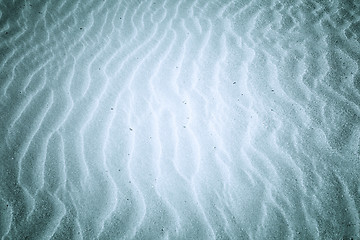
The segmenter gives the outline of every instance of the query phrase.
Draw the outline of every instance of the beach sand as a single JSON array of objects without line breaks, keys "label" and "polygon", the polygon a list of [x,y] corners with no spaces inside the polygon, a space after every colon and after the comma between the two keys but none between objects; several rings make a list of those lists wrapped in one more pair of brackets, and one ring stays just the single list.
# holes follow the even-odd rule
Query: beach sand
[{"label": "beach sand", "polygon": [[360,239],[360,40],[360,3],[356,1],[322,1],[305,0],[283,1],[240,0],[124,1],[1,1],[0,7],[0,239],[271,239]]}]

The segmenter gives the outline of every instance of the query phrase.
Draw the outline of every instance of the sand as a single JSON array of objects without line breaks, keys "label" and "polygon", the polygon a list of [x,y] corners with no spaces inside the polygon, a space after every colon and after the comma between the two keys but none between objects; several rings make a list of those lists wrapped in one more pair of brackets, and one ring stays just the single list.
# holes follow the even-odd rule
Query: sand
[{"label": "sand", "polygon": [[56,1],[2,1],[0,7],[0,239],[351,239],[360,239],[360,71],[360,4],[355,1],[314,1],[308,0],[280,1],[271,0],[179,1]]}]

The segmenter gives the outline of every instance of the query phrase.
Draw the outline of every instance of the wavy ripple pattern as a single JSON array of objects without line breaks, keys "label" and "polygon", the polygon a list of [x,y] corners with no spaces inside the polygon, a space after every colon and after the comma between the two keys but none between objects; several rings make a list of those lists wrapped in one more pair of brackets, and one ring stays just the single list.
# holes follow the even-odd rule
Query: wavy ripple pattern
[{"label": "wavy ripple pattern", "polygon": [[355,1],[339,1],[323,2],[311,0],[281,1],[242,0],[208,1],[203,0],[117,1],[21,1],[14,0],[0,2],[0,181],[0,239],[360,239],[360,30],[360,4]]}]

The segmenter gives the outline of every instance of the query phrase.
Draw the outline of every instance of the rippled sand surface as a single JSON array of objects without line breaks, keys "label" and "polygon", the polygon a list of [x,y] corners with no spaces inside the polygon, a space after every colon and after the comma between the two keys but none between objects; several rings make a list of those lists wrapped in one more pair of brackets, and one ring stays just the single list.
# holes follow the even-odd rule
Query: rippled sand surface
[{"label": "rippled sand surface", "polygon": [[1,239],[352,239],[360,239],[360,64],[360,2],[354,1],[197,0],[131,1],[22,1],[10,0],[0,2],[0,233]]}]

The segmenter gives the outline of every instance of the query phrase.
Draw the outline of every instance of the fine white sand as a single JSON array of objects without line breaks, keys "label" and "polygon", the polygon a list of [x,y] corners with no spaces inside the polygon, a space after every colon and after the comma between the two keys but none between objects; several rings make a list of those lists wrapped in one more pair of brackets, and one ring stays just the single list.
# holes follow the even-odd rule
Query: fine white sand
[{"label": "fine white sand", "polygon": [[305,0],[283,1],[242,0],[120,1],[1,1],[0,7],[0,239],[341,239],[360,238],[360,71],[360,4],[356,1],[319,1]]}]

